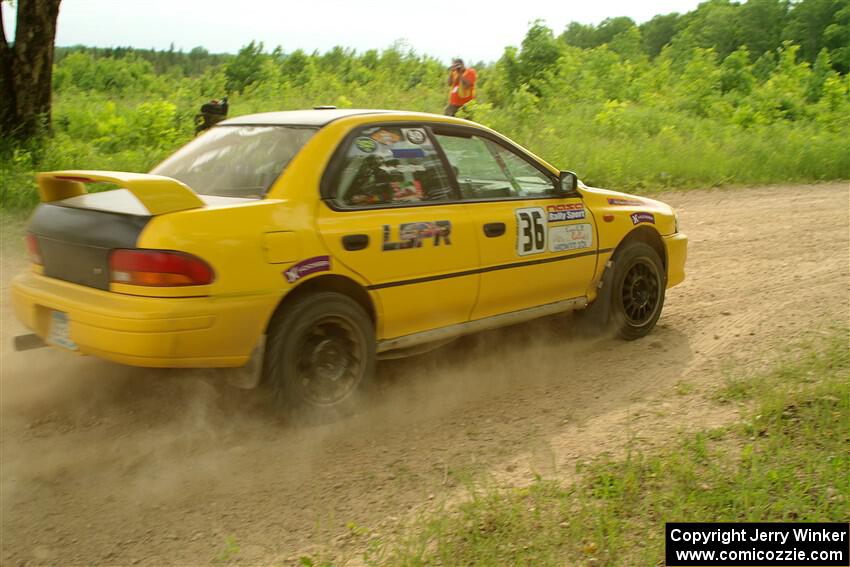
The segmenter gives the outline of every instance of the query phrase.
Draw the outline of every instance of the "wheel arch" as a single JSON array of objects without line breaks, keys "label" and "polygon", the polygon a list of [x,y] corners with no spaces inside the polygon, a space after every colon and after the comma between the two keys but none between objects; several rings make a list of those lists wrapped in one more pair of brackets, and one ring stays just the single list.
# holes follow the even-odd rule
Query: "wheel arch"
[{"label": "wheel arch", "polygon": [[620,251],[624,249],[630,244],[636,242],[643,242],[650,246],[655,250],[662,262],[666,274],[668,263],[666,248],[660,234],[654,228],[644,225],[635,228],[624,237],[617,246],[614,252],[613,257],[615,258]]},{"label": "wheel arch", "polygon": [[377,324],[377,312],[376,307],[367,290],[360,284],[348,277],[334,274],[329,274],[312,278],[301,283],[283,297],[273,312],[266,326],[267,333],[279,313],[289,304],[308,294],[319,292],[335,292],[349,297],[361,306],[376,326]]}]

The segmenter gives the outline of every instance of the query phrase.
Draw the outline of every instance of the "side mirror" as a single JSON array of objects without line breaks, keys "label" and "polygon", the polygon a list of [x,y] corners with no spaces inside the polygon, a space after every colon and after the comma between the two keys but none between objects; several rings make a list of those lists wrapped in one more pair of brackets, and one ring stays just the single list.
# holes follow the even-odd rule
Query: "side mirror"
[{"label": "side mirror", "polygon": [[575,194],[577,190],[578,179],[575,173],[568,171],[561,171],[559,178],[559,195],[566,195]]}]

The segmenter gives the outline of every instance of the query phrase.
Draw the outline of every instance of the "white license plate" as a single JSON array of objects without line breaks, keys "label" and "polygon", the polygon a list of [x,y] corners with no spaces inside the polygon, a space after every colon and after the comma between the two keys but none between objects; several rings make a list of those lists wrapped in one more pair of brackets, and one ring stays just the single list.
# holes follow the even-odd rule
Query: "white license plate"
[{"label": "white license plate", "polygon": [[66,313],[57,311],[52,311],[51,318],[51,322],[48,337],[48,342],[57,346],[72,350],[78,350],[78,346],[69,337],[69,321]]}]

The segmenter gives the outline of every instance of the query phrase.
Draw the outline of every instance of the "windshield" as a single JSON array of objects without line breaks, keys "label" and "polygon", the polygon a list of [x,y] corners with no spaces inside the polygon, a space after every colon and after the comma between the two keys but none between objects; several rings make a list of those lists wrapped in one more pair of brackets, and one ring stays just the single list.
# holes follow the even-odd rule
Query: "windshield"
[{"label": "windshield", "polygon": [[199,194],[217,196],[262,198],[269,188],[317,129],[282,126],[219,126],[211,129],[182,148],[150,172],[180,180]]}]

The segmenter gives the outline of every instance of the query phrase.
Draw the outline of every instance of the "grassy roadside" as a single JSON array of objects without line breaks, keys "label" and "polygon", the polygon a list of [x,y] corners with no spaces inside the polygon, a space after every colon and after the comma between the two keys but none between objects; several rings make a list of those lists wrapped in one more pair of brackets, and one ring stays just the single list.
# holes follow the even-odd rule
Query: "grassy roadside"
[{"label": "grassy roadside", "polygon": [[[848,328],[833,328],[827,336],[803,346],[795,358],[782,361],[768,374],[730,379],[715,395],[716,403],[741,405],[742,420],[729,426],[672,439],[669,450],[648,454],[633,452],[620,460],[602,459],[578,469],[579,481],[570,486],[541,478],[529,487],[505,490],[475,488],[468,503],[420,520],[400,537],[384,538],[363,534],[368,547],[364,560],[371,565],[508,565],[657,565],[663,556],[663,526],[665,521],[846,521],[850,516],[850,406]],[[302,565],[323,564],[303,557]]]},{"label": "grassy roadside", "polygon": [[[620,132],[609,132],[592,128],[593,118],[586,109],[578,108],[571,112],[537,117],[533,123],[520,129],[509,118],[495,112],[484,123],[509,136],[558,167],[575,170],[584,183],[592,186],[649,195],[673,189],[681,190],[793,183],[799,184],[846,181],[850,175],[850,146],[846,141],[846,132],[820,132],[813,127],[802,125],[776,125],[740,130],[731,126],[721,127],[709,121],[670,116],[669,121],[677,120],[677,127],[652,135],[630,136]],[[0,211],[29,212],[39,203],[35,175],[40,171],[79,169],[146,172],[192,138],[184,137],[166,147],[143,147],[114,152],[101,151],[96,144],[58,133],[32,150],[17,150],[11,158],[5,158],[0,146]],[[563,136],[577,124],[587,125],[579,137]]]},{"label": "grassy roadside", "polygon": [[23,253],[25,247],[23,237],[29,213],[21,211],[10,211],[0,210],[0,256],[5,256],[20,251]]}]

